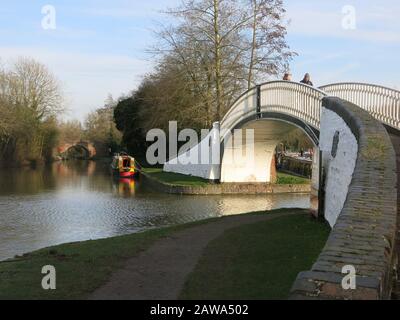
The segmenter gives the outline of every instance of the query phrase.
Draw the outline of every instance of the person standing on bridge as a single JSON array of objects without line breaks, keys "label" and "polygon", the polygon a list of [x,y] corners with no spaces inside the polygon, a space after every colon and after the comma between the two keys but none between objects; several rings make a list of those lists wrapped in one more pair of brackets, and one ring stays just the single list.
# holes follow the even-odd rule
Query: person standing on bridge
[{"label": "person standing on bridge", "polygon": [[302,81],[299,82],[305,84],[307,85],[312,86],[313,86],[313,83],[311,82],[311,78],[309,73],[306,73]]},{"label": "person standing on bridge", "polygon": [[289,73],[285,73],[283,79],[285,81],[292,81],[292,75]]}]

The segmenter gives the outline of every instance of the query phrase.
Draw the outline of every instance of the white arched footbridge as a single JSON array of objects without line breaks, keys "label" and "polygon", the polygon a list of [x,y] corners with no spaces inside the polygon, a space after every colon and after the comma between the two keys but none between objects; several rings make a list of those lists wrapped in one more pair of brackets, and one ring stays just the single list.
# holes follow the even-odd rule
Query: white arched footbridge
[{"label": "white arched footbridge", "polygon": [[[297,127],[301,128],[314,144],[317,150],[320,144],[319,139],[321,123],[322,99],[327,96],[335,96],[349,101],[366,110],[373,116],[384,124],[400,130],[400,92],[395,90],[370,84],[352,83],[335,84],[324,86],[318,89],[298,83],[283,81],[274,81],[257,86],[241,95],[226,114],[220,123],[214,123],[214,129],[220,130],[217,134],[213,132],[197,146],[195,146],[197,158],[191,161],[188,153],[182,154],[163,165],[165,171],[181,173],[224,182],[262,182],[266,183],[271,182],[271,164],[276,147],[283,134]],[[233,161],[234,150],[239,148],[239,145],[234,143],[232,135],[235,129],[254,129],[254,164],[248,165],[243,161]],[[201,152],[212,146],[221,145],[219,153],[220,162],[208,164],[201,160]],[[245,150],[246,140],[243,136],[243,149]],[[318,165],[318,160],[316,155],[314,166]],[[318,182],[314,176],[314,183]],[[318,155],[318,151],[313,154]]]},{"label": "white arched footbridge", "polygon": [[[192,175],[219,182],[248,183],[273,183],[274,157],[275,150],[283,135],[296,127],[301,128],[314,144],[313,171],[312,185],[314,197],[318,193],[320,182],[320,166],[319,151],[328,156],[331,152],[334,136],[337,131],[341,132],[344,124],[340,119],[331,119],[329,112],[323,108],[323,101],[325,97],[334,96],[351,102],[363,109],[383,124],[396,130],[400,130],[400,92],[395,90],[371,84],[353,83],[338,83],[316,88],[298,83],[285,81],[273,81],[256,86],[240,96],[226,114],[220,123],[215,123],[214,128],[208,136],[190,150],[169,161],[164,164],[164,171]],[[347,140],[345,135],[341,141],[343,152],[349,154],[352,141],[347,141],[347,145],[342,144]],[[241,132],[242,136],[233,135],[236,129],[251,129],[252,135],[246,137],[246,131]],[[252,155],[251,161],[246,157],[236,157],[237,152]],[[344,185],[351,182],[345,180]],[[353,146],[355,151],[358,146]]]}]

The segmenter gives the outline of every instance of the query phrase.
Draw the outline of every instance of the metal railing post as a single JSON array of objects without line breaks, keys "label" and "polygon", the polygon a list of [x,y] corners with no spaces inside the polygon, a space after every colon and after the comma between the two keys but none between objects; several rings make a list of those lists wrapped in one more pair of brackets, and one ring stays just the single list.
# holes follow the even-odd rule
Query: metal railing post
[{"label": "metal railing post", "polygon": [[256,111],[257,119],[260,119],[261,117],[261,86],[259,85],[257,85],[256,102]]}]

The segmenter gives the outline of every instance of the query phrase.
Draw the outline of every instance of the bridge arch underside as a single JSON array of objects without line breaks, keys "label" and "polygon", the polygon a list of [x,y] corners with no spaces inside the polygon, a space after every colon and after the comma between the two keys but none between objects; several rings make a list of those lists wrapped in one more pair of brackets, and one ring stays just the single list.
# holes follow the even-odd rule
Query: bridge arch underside
[{"label": "bridge arch underside", "polygon": [[79,159],[89,159],[91,155],[89,149],[82,145],[73,145],[66,150],[66,155],[68,158]]},{"label": "bridge arch underside", "polygon": [[[254,117],[250,117],[242,120],[231,130],[232,134],[224,137],[221,147],[221,182],[250,183],[274,183],[276,178],[275,161],[275,154],[277,147],[289,133],[296,129],[301,129],[305,136],[314,147],[314,154],[318,154],[319,135],[319,131],[300,120],[284,114],[270,113],[264,113]],[[248,141],[248,136],[249,132],[254,134],[254,142]],[[234,133],[236,129],[242,129],[241,136]],[[250,131],[245,130],[250,129]]]}]

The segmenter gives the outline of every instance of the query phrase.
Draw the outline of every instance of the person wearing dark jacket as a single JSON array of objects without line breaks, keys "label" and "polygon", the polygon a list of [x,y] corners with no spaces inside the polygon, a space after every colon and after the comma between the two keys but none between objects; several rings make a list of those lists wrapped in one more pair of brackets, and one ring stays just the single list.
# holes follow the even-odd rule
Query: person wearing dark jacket
[{"label": "person wearing dark jacket", "polygon": [[313,86],[313,84],[310,79],[311,79],[310,76],[310,74],[308,73],[306,73],[302,81],[299,82],[307,85],[312,86]]}]

